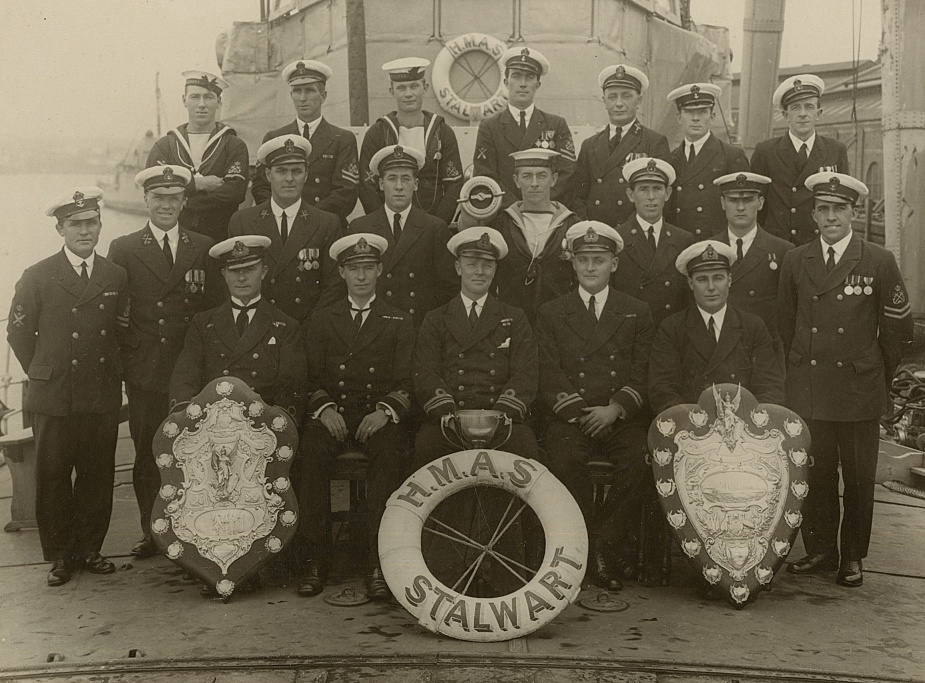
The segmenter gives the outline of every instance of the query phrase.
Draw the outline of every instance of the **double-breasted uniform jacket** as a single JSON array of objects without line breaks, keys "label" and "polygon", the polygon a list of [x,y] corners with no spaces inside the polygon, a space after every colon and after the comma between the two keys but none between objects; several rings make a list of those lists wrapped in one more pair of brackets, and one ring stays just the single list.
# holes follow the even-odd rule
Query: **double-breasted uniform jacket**
[{"label": "double-breasted uniform jacket", "polygon": [[122,342],[123,380],[147,391],[166,394],[174,364],[182,348],[187,329],[194,315],[220,302],[224,297],[225,289],[214,260],[207,255],[213,241],[206,236],[180,228],[176,255],[173,267],[169,265],[150,227],[146,225],[143,229],[116,239],[111,243],[108,258],[124,268],[128,274],[129,302],[129,328]]},{"label": "double-breasted uniform jacket", "polygon": [[[330,124],[326,119],[322,118],[310,139],[312,149],[307,161],[307,179],[302,191],[302,200],[308,204],[337,215],[343,226],[347,226],[347,218],[356,205],[360,175],[358,164],[357,143],[356,137],[352,132]],[[255,168],[251,191],[256,205],[268,201],[272,194],[264,165],[258,163]],[[269,132],[263,137],[263,142],[285,135],[303,135],[296,120],[287,125]]]},{"label": "double-breasted uniform jacket", "polygon": [[233,376],[245,381],[265,402],[284,408],[296,419],[300,418],[304,402],[303,388],[306,364],[301,335],[297,321],[285,314],[262,297],[243,335],[238,336],[231,302],[227,301],[194,317],[171,377],[169,392],[171,407],[190,400],[212,380],[225,376]]},{"label": "double-breasted uniform jacket", "polygon": [[833,421],[860,421],[877,419],[889,410],[889,386],[904,349],[912,338],[913,328],[909,298],[895,259],[891,252],[853,235],[841,258],[829,274],[826,269],[821,239],[796,248],[785,255],[781,271],[779,295],[779,324],[787,360],[787,405],[805,419]]},{"label": "double-breasted uniform jacket", "polygon": [[610,147],[610,126],[582,142],[569,193],[569,205],[582,219],[597,220],[614,227],[626,221],[635,210],[626,193],[627,184],[622,175],[622,168],[627,162],[644,157],[655,157],[672,164],[669,144],[665,136],[640,124],[637,120],[611,154]]},{"label": "double-breasted uniform jacket", "polygon": [[382,206],[369,214],[358,218],[351,222],[348,231],[352,233],[365,232],[377,234],[388,240],[388,248],[382,257],[383,272],[378,282],[377,298],[381,297],[383,301],[412,315],[416,327],[422,323],[426,313],[436,307],[445,303],[458,293],[459,281],[455,271],[453,256],[446,247],[451,235],[447,226],[443,221],[412,205],[397,244],[385,210]]},{"label": "double-breasted uniform jacket", "polygon": [[121,366],[119,352],[119,339],[128,325],[128,292],[127,275],[123,268],[97,254],[88,284],[78,275],[62,251],[26,269],[16,286],[9,317],[7,331],[9,345],[30,379],[23,408],[28,411],[51,416],[65,416],[75,413],[101,413],[118,410],[121,404]]},{"label": "double-breasted uniform jacket", "polygon": [[[414,206],[448,224],[452,221],[463,182],[462,165],[455,133],[442,116],[423,110],[425,149],[420,150],[425,156],[425,162],[418,175],[418,189],[414,196]],[[393,111],[375,121],[366,132],[361,146],[360,163],[362,178],[359,194],[365,212],[369,215],[384,204],[378,185],[378,176],[369,171],[370,162],[375,153],[386,146],[399,144],[399,125],[397,112]]]},{"label": "double-breasted uniform jacket", "polygon": [[356,330],[353,320],[350,301],[346,297],[329,307],[315,312],[305,331],[305,345],[308,364],[306,391],[308,397],[307,412],[310,416],[327,403],[334,403],[349,425],[357,423],[366,415],[374,411],[378,403],[384,403],[392,409],[401,421],[407,416],[411,405],[412,379],[410,351],[414,344],[414,327],[411,315],[388,304],[377,295],[360,330]]},{"label": "double-breasted uniform jacket", "polygon": [[717,178],[733,172],[749,171],[750,165],[743,149],[722,141],[711,133],[690,165],[686,159],[684,143],[672,152],[670,161],[676,170],[676,179],[665,212],[672,223],[688,231],[699,241],[713,234],[726,224],[727,220],[721,204],[721,189],[712,183]]},{"label": "double-breasted uniform jacket", "polygon": [[801,168],[798,155],[787,133],[782,136],[759,142],[751,156],[751,171],[771,178],[764,206],[759,215],[759,223],[770,233],[788,240],[799,246],[817,238],[818,231],[811,215],[813,207],[813,193],[805,187],[805,180],[811,175],[821,170],[849,174],[849,165],[846,146],[840,141],[817,134],[812,150],[805,165]]},{"label": "double-breasted uniform jacket", "polygon": [[535,339],[524,312],[489,295],[475,326],[471,328],[461,297],[455,297],[448,303],[428,313],[418,333],[413,360],[415,394],[429,418],[434,419],[459,409],[492,409],[504,412],[517,421],[523,420],[537,394],[538,376],[538,353]]},{"label": "double-breasted uniform jacket", "polygon": [[663,221],[662,227],[655,252],[651,249],[636,216],[634,214],[628,221],[618,227],[618,231],[624,241],[624,248],[620,255],[619,265],[612,278],[611,284],[620,291],[646,302],[649,306],[656,326],[665,318],[684,309],[692,300],[691,292],[686,277],[676,269],[675,264],[678,255],[695,240],[689,233]]},{"label": "double-breasted uniform jacket", "polygon": [[494,282],[499,300],[524,310],[531,325],[541,305],[565,294],[572,289],[575,280],[573,266],[563,252],[562,244],[566,231],[580,220],[573,212],[558,202],[553,202],[554,213],[550,226],[550,233],[543,248],[535,258],[524,236],[524,226],[521,210],[521,203],[517,202],[500,213],[491,224],[500,232],[509,247],[508,255],[499,262]]},{"label": "double-breasted uniform jacket", "polygon": [[474,175],[488,176],[496,180],[504,192],[501,202],[501,208],[505,208],[514,202],[522,199],[520,191],[514,183],[514,161],[509,155],[513,152],[537,147],[552,150],[560,153],[554,164],[559,177],[550,198],[570,206],[569,195],[570,179],[575,169],[575,148],[571,133],[564,118],[535,108],[525,134],[521,133],[519,124],[506,106],[502,111],[482,121],[479,125],[474,154]]},{"label": "double-breasted uniform jacket", "polygon": [[[732,281],[728,302],[738,309],[757,315],[762,318],[776,345],[780,343],[780,338],[777,319],[779,281],[784,255],[794,247],[793,243],[770,234],[759,226],[753,242],[741,261],[736,261],[731,268]],[[724,229],[710,238],[730,245],[728,229]]]},{"label": "double-breasted uniform jacket", "polygon": [[307,320],[314,310],[337,301],[346,292],[335,261],[330,258],[329,251],[330,245],[345,233],[338,216],[303,203],[289,229],[288,237],[284,245],[269,200],[261,204],[243,209],[233,216],[228,228],[229,236],[255,234],[270,237],[271,243],[265,258],[269,271],[263,285],[263,295],[283,312],[301,323]]},{"label": "double-breasted uniform jacket", "polygon": [[583,415],[585,407],[618,403],[625,409],[627,421],[635,418],[646,403],[646,385],[651,344],[655,327],[647,304],[611,288],[599,319],[595,320],[587,309],[577,289],[540,307],[536,330],[540,351],[540,396],[561,420],[568,421]]},{"label": "double-breasted uniform jacket", "polygon": [[649,400],[656,414],[675,405],[697,403],[701,393],[712,385],[723,383],[739,384],[751,392],[762,403],[784,404],[784,371],[775,353],[770,335],[761,318],[728,305],[719,338],[714,343],[696,305],[665,319],[655,334],[650,358],[648,386]]},{"label": "double-breasted uniform jacket", "polygon": [[235,130],[217,121],[204,150],[201,163],[197,166],[193,161],[187,130],[189,124],[183,124],[169,131],[154,144],[148,156],[146,167],[158,165],[182,165],[195,174],[219,176],[224,182],[222,186],[212,191],[196,191],[192,183],[186,194],[187,202],[180,216],[180,224],[189,229],[207,235],[217,242],[226,238],[229,219],[246,197],[249,167],[249,156],[246,144],[237,136]]}]

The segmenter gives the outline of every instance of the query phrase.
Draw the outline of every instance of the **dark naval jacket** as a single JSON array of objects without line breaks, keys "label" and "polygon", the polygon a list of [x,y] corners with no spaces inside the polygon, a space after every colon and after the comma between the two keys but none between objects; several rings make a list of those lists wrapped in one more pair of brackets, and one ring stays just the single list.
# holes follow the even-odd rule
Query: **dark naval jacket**
[{"label": "dark naval jacket", "polygon": [[26,269],[16,286],[9,317],[7,332],[9,345],[30,379],[23,406],[25,410],[51,416],[65,416],[76,413],[100,413],[118,410],[121,404],[121,368],[118,342],[128,323],[128,287],[126,271],[121,267],[96,253],[89,282],[85,283],[72,266],[63,250]]},{"label": "dark naval jacket", "polygon": [[181,228],[174,265],[170,267],[149,225],[139,231],[117,238],[111,243],[108,258],[124,268],[128,274],[129,300],[129,327],[122,344],[123,380],[147,391],[166,394],[175,362],[182,348],[187,330],[194,315],[220,302],[226,290],[214,260],[209,258],[208,250],[214,243],[209,237]]},{"label": "dark naval jacket", "polygon": [[784,404],[784,372],[775,353],[770,335],[761,319],[727,304],[725,317],[718,341],[713,342],[696,305],[665,319],[655,335],[649,365],[648,392],[653,411],[657,414],[674,405],[697,403],[701,393],[715,384],[726,383],[740,384],[752,393],[760,403]]},{"label": "dark naval jacket", "polygon": [[[356,205],[360,175],[357,154],[357,138],[352,132],[330,124],[326,119],[322,118],[310,139],[312,149],[307,161],[307,179],[302,191],[302,200],[310,205],[337,215],[343,226],[347,226],[347,218]],[[255,169],[251,190],[256,205],[270,200],[271,190],[266,174],[266,167],[258,163]],[[263,137],[263,142],[285,135],[303,135],[296,120],[287,125],[269,132]]]},{"label": "dark naval jacket", "polygon": [[193,319],[171,378],[169,392],[171,407],[189,401],[211,381],[222,376],[233,376],[245,381],[267,404],[281,406],[298,420],[303,406],[303,388],[306,363],[298,323],[275,307],[262,297],[252,319],[240,338],[237,332],[233,310],[230,301],[196,315]]},{"label": "dark naval jacket", "polygon": [[382,257],[383,272],[377,284],[377,296],[387,303],[412,315],[416,327],[421,324],[427,312],[445,303],[459,292],[459,279],[455,271],[454,260],[446,245],[452,235],[443,221],[412,205],[397,244],[385,208],[381,207],[369,214],[355,219],[349,226],[348,233],[368,232],[376,234],[388,240],[388,249]]},{"label": "dark naval jacket", "polygon": [[428,313],[419,331],[414,351],[414,385],[416,396],[429,418],[434,419],[459,409],[492,409],[504,412],[517,421],[523,421],[536,395],[538,382],[538,359],[536,343],[524,312],[489,295],[475,327],[471,327],[461,297],[455,297],[448,303]]},{"label": "dark naval jacket", "polygon": [[827,272],[820,238],[789,251],[784,258],[780,278],[779,301],[780,330],[787,359],[787,405],[805,419],[845,422],[878,419],[890,409],[889,387],[905,348],[912,339],[913,327],[909,297],[892,253],[853,234],[841,258],[831,272]]},{"label": "dark naval jacket", "polygon": [[672,153],[670,161],[676,170],[676,180],[665,211],[671,222],[692,234],[697,241],[705,239],[726,225],[727,220],[720,201],[721,189],[712,183],[717,178],[730,173],[751,170],[743,148],[726,143],[711,133],[690,165],[684,153],[685,145],[681,144]]},{"label": "dark naval jacket", "polygon": [[644,157],[653,157],[672,163],[669,144],[664,135],[641,125],[637,120],[611,154],[609,145],[610,135],[610,125],[598,133],[583,141],[568,195],[570,201],[569,205],[581,219],[597,220],[614,227],[626,221],[634,211],[634,206],[626,194],[627,185],[622,175],[622,168],[627,162]]},{"label": "dark naval jacket", "polygon": [[265,260],[270,270],[263,284],[263,295],[283,312],[301,323],[308,319],[314,310],[337,301],[346,292],[336,264],[329,256],[329,247],[345,233],[336,215],[302,203],[289,231],[288,238],[284,246],[268,199],[262,204],[241,210],[233,216],[229,225],[229,236],[255,234],[269,237],[272,241]]}]

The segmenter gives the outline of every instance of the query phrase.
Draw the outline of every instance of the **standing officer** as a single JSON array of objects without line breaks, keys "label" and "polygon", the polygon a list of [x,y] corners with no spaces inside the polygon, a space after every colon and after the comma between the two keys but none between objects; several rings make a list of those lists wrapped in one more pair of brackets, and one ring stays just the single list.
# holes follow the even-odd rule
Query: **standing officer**
[{"label": "standing officer", "polygon": [[678,271],[674,265],[678,256],[694,241],[689,233],[666,222],[663,217],[664,204],[670,196],[675,173],[670,164],[662,160],[647,157],[631,161],[621,168],[627,196],[636,213],[617,229],[623,241],[625,257],[613,277],[613,287],[649,304],[656,326],[666,317],[685,308],[690,302],[690,290],[685,274]]},{"label": "standing officer", "polygon": [[751,171],[772,178],[760,222],[766,230],[799,246],[815,240],[818,233],[812,214],[813,206],[812,193],[805,188],[805,181],[810,175],[820,172],[850,173],[846,146],[836,139],[817,135],[815,127],[823,111],[819,101],[825,87],[822,79],[812,74],[802,74],[787,79],[774,91],[773,104],[781,109],[789,127],[787,134],[761,142],[756,146],[751,159]]},{"label": "standing officer", "polygon": [[551,149],[530,149],[510,154],[514,161],[514,180],[523,199],[510,205],[492,221],[492,225],[502,236],[511,249],[508,255],[499,265],[495,281],[499,300],[524,310],[531,325],[541,304],[566,294],[572,288],[575,275],[567,257],[563,252],[563,242],[567,230],[580,219],[562,203],[551,200],[551,194],[557,184],[558,176],[555,170],[555,159],[561,155]]},{"label": "standing officer", "polygon": [[114,564],[99,554],[109,526],[112,507],[112,488],[121,396],[118,338],[127,326],[128,294],[126,270],[94,252],[101,230],[99,205],[103,192],[94,186],[71,190],[52,203],[45,214],[57,218],[57,230],[65,242],[62,251],[28,268],[16,285],[7,330],[9,344],[30,380],[22,409],[31,413],[36,452],[36,516],[44,559],[53,563],[46,580],[49,586],[63,585],[80,566],[98,575],[116,571]]},{"label": "standing officer", "polygon": [[150,513],[160,485],[160,478],[152,450],[153,437],[168,414],[168,383],[192,317],[223,299],[224,287],[207,254],[213,243],[210,238],[179,227],[178,220],[192,175],[184,166],[156,166],[142,171],[135,176],[135,183],[143,189],[149,220],[141,230],[118,238],[112,242],[108,258],[125,269],[128,275],[129,309],[129,329],[122,344],[123,377],[129,402],[129,426],[135,450],[133,485],[139,509],[143,536],[130,553],[139,558],[151,557],[156,551],[150,528]]},{"label": "standing officer", "polygon": [[182,76],[186,79],[183,100],[188,113],[188,122],[172,129],[155,143],[149,154],[146,166],[164,165],[183,166],[190,170],[193,176],[192,185],[187,192],[187,200],[179,222],[186,228],[208,236],[216,242],[225,239],[230,218],[245,198],[248,184],[249,157],[246,144],[236,136],[235,130],[216,120],[222,94],[229,84],[219,77],[204,71],[183,71]]},{"label": "standing officer", "polygon": [[[536,329],[540,347],[540,393],[557,416],[546,431],[545,441],[550,470],[566,485],[583,511],[591,538],[591,579],[596,585],[609,590],[618,590],[623,586],[610,560],[615,539],[603,532],[608,526],[638,529],[642,495],[649,468],[646,464],[648,412],[644,410],[649,353],[654,327],[648,304],[609,287],[610,276],[616,269],[623,240],[615,230],[596,221],[582,221],[567,229],[566,240],[579,288],[541,306]],[[592,520],[592,485],[588,461],[606,459],[615,465],[607,506],[600,518]]]},{"label": "standing officer", "polygon": [[783,367],[784,359],[777,320],[779,275],[784,254],[793,248],[793,244],[769,233],[757,225],[757,215],[764,203],[762,193],[771,181],[768,177],[749,172],[739,172],[722,176],[712,181],[721,193],[721,204],[724,211],[727,228],[712,237],[716,240],[728,244],[736,251],[736,259],[731,268],[732,282],[729,299],[730,303],[738,309],[757,315],[762,318],[772,338],[775,350]]},{"label": "standing officer", "polygon": [[784,376],[769,334],[761,318],[728,305],[731,267],[735,260],[735,250],[722,242],[708,240],[690,245],[677,257],[676,268],[686,276],[696,304],[665,319],[655,335],[651,353],[648,385],[651,407],[656,414],[672,406],[697,402],[702,392],[713,384],[728,383],[740,384],[751,392],[760,403],[782,404],[784,397]]},{"label": "standing officer", "polygon": [[333,214],[310,205],[302,199],[302,192],[307,176],[307,160],[311,154],[312,146],[303,136],[290,134],[274,138],[262,144],[257,153],[258,163],[263,164],[271,189],[271,197],[263,203],[240,210],[233,216],[229,225],[229,235],[236,236],[255,234],[267,237],[272,241],[265,256],[269,280],[265,292],[271,303],[300,323],[305,322],[315,309],[335,302],[343,294],[343,283],[338,274],[336,263],[328,256],[331,244],[345,233],[339,219]]},{"label": "standing officer", "polygon": [[323,588],[324,566],[329,548],[330,468],[334,458],[348,448],[360,450],[368,455],[367,489],[369,553],[367,557],[365,582],[368,595],[375,600],[389,599],[390,593],[378,564],[378,528],[390,494],[403,482],[402,456],[410,449],[410,436],[407,425],[411,403],[411,353],[415,341],[412,317],[377,296],[377,281],[382,272],[381,256],[390,248],[387,239],[371,233],[355,233],[339,239],[331,246],[331,257],[338,262],[340,274],[347,284],[347,297],[313,315],[304,340],[308,358],[308,412],[313,416],[302,434],[301,463],[298,492],[302,519],[299,529],[306,541],[309,560],[298,594],[306,596],[317,595]]},{"label": "standing officer", "polygon": [[648,77],[640,70],[624,64],[607,66],[599,75],[598,82],[603,92],[602,99],[609,118],[609,126],[582,143],[576,170],[567,195],[570,199],[569,205],[581,218],[600,221],[613,226],[619,225],[628,219],[633,210],[632,203],[625,198],[626,178],[622,168],[630,161],[646,157],[654,157],[667,162],[671,160],[669,144],[665,136],[641,125],[636,117],[641,97],[649,87]]},{"label": "standing officer", "polygon": [[[787,405],[806,421],[812,436],[811,455],[815,462],[809,473],[809,494],[804,507],[803,539],[808,555],[787,568],[794,574],[807,574],[838,569],[837,583],[851,588],[863,584],[862,559],[867,556],[873,513],[873,497],[879,445],[879,418],[890,410],[889,386],[904,349],[914,336],[909,298],[893,254],[855,235],[850,223],[857,215],[856,203],[869,192],[863,183],[845,174],[823,172],[811,175],[804,184],[814,195],[813,215],[821,238],[787,252],[780,275],[780,330],[787,357]],[[844,485],[844,511],[839,529],[839,464]]]},{"label": "standing officer", "polygon": [[717,177],[736,172],[749,171],[749,162],[742,148],[725,143],[710,132],[714,121],[716,100],[721,94],[720,87],[710,83],[695,83],[682,86],[669,93],[668,100],[676,105],[678,121],[684,134],[683,142],[672,153],[671,162],[676,170],[677,176],[667,214],[672,222],[692,234],[696,240],[704,239],[716,232],[725,220],[720,202],[720,192],[713,182]]},{"label": "standing officer", "polygon": [[508,49],[499,60],[504,70],[504,82],[509,94],[509,104],[504,110],[482,121],[479,126],[473,162],[476,175],[483,175],[496,179],[504,192],[501,209],[522,198],[513,180],[515,170],[511,153],[534,147],[556,151],[561,155],[557,160],[558,182],[552,193],[552,199],[569,205],[568,185],[575,168],[575,149],[570,130],[564,118],[539,110],[534,103],[536,93],[541,85],[541,78],[549,72],[549,61],[535,49],[520,46]]},{"label": "standing officer", "polygon": [[412,202],[419,185],[421,169],[426,163],[423,153],[414,148],[408,148],[401,145],[388,145],[378,150],[371,158],[369,168],[376,177],[385,202],[372,212],[353,221],[349,229],[351,233],[370,232],[385,238],[389,244],[389,251],[381,260],[384,281],[379,293],[387,303],[411,315],[417,327],[421,324],[426,313],[454,296],[458,288],[451,255],[447,252],[446,247],[451,235],[444,221],[425,212]]},{"label": "standing officer", "polygon": [[394,145],[423,152],[424,160],[418,175],[418,185],[413,194],[414,206],[448,224],[452,221],[463,182],[462,167],[455,133],[442,116],[423,109],[424,97],[428,89],[424,69],[431,63],[423,58],[409,57],[390,61],[382,66],[382,70],[388,72],[390,79],[389,93],[395,98],[396,109],[375,121],[368,129],[363,139],[360,161],[365,177],[360,187],[360,199],[367,214],[372,213],[383,205],[381,179],[372,168],[371,161],[379,150]]},{"label": "standing officer", "polygon": [[[306,181],[300,196],[307,204],[337,215],[345,228],[347,224],[347,218],[356,205],[359,180],[359,171],[357,163],[357,140],[352,132],[332,125],[322,115],[322,107],[327,97],[326,84],[333,72],[326,64],[312,60],[299,60],[282,69],[281,78],[289,86],[291,98],[296,111],[296,119],[287,125],[269,132],[263,137],[263,143],[285,135],[300,135],[311,142],[311,150],[306,161],[307,169]],[[253,177],[252,192],[256,205],[270,199],[271,190],[265,166],[258,161]]]}]

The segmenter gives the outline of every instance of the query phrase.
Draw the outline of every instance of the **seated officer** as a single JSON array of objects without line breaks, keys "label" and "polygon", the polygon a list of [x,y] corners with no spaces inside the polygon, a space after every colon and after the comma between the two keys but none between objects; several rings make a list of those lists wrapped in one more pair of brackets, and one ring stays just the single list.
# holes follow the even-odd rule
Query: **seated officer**
[{"label": "seated officer", "polygon": [[749,390],[760,403],[782,404],[784,397],[784,374],[769,333],[761,318],[726,304],[732,280],[730,271],[736,257],[735,249],[713,239],[691,245],[683,251],[676,261],[677,270],[686,275],[696,304],[664,320],[655,335],[651,353],[648,385],[650,402],[656,414],[675,405],[697,403],[701,393],[714,384],[727,383],[739,384]]},{"label": "seated officer", "polygon": [[617,228],[624,242],[623,258],[620,267],[613,276],[613,285],[616,289],[648,303],[656,326],[666,317],[683,309],[690,303],[690,291],[685,277],[675,269],[674,264],[681,252],[695,240],[691,234],[663,220],[664,203],[671,195],[671,187],[676,175],[670,164],[660,159],[646,157],[629,162],[623,168],[622,174],[627,184],[626,194],[635,207],[636,213]]},{"label": "seated officer", "polygon": [[458,281],[454,272],[452,258],[445,248],[452,234],[441,219],[426,213],[412,202],[419,182],[419,172],[424,162],[424,155],[416,149],[390,144],[374,154],[369,164],[370,172],[376,175],[385,203],[368,214],[353,221],[348,229],[350,233],[367,232],[374,233],[386,239],[390,245],[388,254],[381,263],[383,280],[379,293],[387,303],[411,314],[416,325],[420,325],[426,313],[454,296],[458,288]]},{"label": "seated officer", "polygon": [[514,161],[513,179],[523,198],[507,207],[492,222],[510,248],[508,255],[499,265],[496,279],[497,295],[500,300],[522,309],[532,324],[540,305],[567,293],[572,287],[574,275],[567,258],[563,257],[562,243],[567,229],[579,220],[575,214],[560,202],[551,200],[551,192],[559,180],[555,165],[560,154],[554,150],[538,148],[510,153]]},{"label": "seated officer", "polygon": [[390,246],[385,238],[367,232],[342,237],[332,245],[330,257],[339,263],[340,274],[347,284],[347,298],[314,313],[304,335],[308,362],[308,410],[312,417],[303,431],[298,492],[302,518],[299,529],[306,542],[308,565],[298,594],[308,597],[322,592],[329,536],[330,468],[334,457],[348,449],[357,449],[368,455],[367,489],[369,553],[367,559],[366,589],[371,599],[385,600],[391,596],[378,564],[378,526],[388,498],[403,480],[401,456],[409,450],[410,440],[407,425],[411,400],[411,349],[414,343],[414,326],[410,315],[393,307],[377,295],[377,281],[382,272],[381,258]]},{"label": "seated officer", "polygon": [[[613,539],[601,535],[604,523],[636,529],[641,508],[641,493],[649,469],[646,464],[648,413],[644,410],[649,353],[654,327],[648,305],[608,286],[611,274],[617,267],[623,239],[610,226],[594,221],[582,221],[570,227],[565,238],[579,285],[577,289],[540,307],[537,328],[541,359],[540,392],[557,417],[546,430],[546,449],[550,470],[566,485],[583,511],[591,539],[591,579],[597,586],[616,591],[623,586],[611,565],[608,551]],[[588,460],[607,460],[616,466],[603,519],[591,520],[592,488]]]},{"label": "seated officer", "polygon": [[331,244],[345,233],[339,218],[304,201],[301,195],[307,176],[307,161],[313,147],[303,136],[290,134],[271,139],[259,147],[257,159],[265,168],[272,195],[265,202],[238,211],[231,218],[228,228],[229,236],[263,235],[272,241],[264,256],[269,278],[264,293],[279,310],[303,324],[314,310],[334,302],[343,295],[343,285],[334,262],[328,256]]}]

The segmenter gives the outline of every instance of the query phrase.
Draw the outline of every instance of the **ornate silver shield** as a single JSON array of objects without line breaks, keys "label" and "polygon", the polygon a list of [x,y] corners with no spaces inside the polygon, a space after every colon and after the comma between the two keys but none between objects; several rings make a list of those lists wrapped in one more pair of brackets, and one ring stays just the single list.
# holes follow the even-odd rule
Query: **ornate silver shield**
[{"label": "ornate silver shield", "polygon": [[695,564],[702,576],[736,607],[744,606],[769,584],[790,550],[802,520],[801,505],[808,492],[807,471],[810,434],[804,422],[790,409],[771,404],[759,404],[751,393],[737,385],[723,383],[703,392],[697,405],[688,404],[666,409],[654,419],[648,437],[655,483],[665,515],[685,555]]},{"label": "ornate silver shield", "polygon": [[214,588],[226,600],[240,582],[257,572],[272,556],[280,552],[294,536],[299,512],[288,474],[298,445],[297,429],[291,416],[280,408],[269,406],[242,381],[228,376],[211,382],[182,411],[171,414],[163,423],[152,444],[161,477],[160,493],[153,507],[151,526],[155,542],[167,557]]}]

